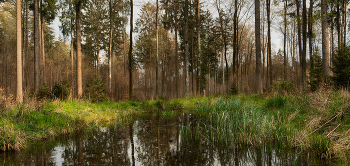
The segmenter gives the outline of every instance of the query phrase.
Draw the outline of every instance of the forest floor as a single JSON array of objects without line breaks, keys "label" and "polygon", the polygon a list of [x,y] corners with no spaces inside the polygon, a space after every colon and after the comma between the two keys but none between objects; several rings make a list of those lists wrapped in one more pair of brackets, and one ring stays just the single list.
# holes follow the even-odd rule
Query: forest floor
[{"label": "forest floor", "polygon": [[201,97],[192,97],[168,100],[137,101],[124,101],[120,102],[108,101],[97,103],[92,103],[88,101],[78,100],[36,102],[32,101],[19,105],[8,103],[3,99],[0,105],[0,151],[18,151],[25,148],[32,142],[43,140],[49,140],[55,136],[66,135],[80,130],[122,122],[126,122],[134,117],[134,115],[146,112],[155,112],[171,116],[172,112],[186,111],[203,115],[211,118],[213,125],[220,126],[225,132],[220,133],[231,133],[232,139],[241,138],[232,142],[237,143],[257,145],[263,143],[265,139],[273,140],[275,148],[283,149],[294,148],[313,151],[322,158],[329,159],[337,159],[344,164],[350,162],[350,93],[345,91],[325,92],[321,91],[307,94],[265,95],[232,95]]}]

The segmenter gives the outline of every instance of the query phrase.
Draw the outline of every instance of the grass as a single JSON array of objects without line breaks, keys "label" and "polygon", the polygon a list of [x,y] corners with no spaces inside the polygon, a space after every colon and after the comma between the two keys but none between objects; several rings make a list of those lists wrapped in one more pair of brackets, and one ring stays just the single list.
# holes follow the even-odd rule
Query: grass
[{"label": "grass", "polygon": [[[340,163],[349,164],[350,146],[350,132],[349,125],[350,119],[349,115],[350,105],[349,99],[350,93],[345,91],[339,91],[337,92],[320,92],[307,94],[283,96],[279,95],[272,96],[254,95],[248,95],[226,96],[210,101],[206,104],[198,107],[198,111],[193,112],[209,118],[209,122],[204,122],[201,128],[195,130],[201,132],[206,132],[203,136],[212,143],[220,144],[224,143],[228,146],[241,145],[247,145],[260,146],[269,142],[276,150],[282,150],[298,148],[302,151],[309,151],[321,158],[336,160]],[[187,127],[186,127],[182,127],[183,133],[195,132]],[[183,137],[187,139],[191,138],[198,133],[192,133]]]},{"label": "grass", "polygon": [[70,133],[100,126],[109,125],[120,122],[125,122],[132,119],[134,114],[140,114],[145,112],[149,112],[166,117],[170,117],[183,110],[195,110],[198,106],[199,103],[206,103],[208,98],[198,98],[190,97],[185,99],[162,100],[144,101],[140,102],[130,101],[120,102],[106,101],[99,103],[93,103],[81,100],[53,101],[41,103],[37,103],[30,101],[24,104],[18,105],[15,104],[12,99],[1,98],[0,102],[0,151],[18,151],[21,149],[25,148],[31,143],[40,140],[44,140],[52,138],[56,136],[70,134]]}]

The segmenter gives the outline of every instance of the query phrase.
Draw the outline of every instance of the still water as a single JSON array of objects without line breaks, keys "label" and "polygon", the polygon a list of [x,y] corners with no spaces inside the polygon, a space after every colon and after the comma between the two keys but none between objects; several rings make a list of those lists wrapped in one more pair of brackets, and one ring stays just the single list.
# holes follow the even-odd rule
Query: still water
[{"label": "still water", "polygon": [[204,137],[198,138],[196,142],[188,142],[188,139],[184,139],[184,132],[181,132],[184,127],[192,127],[199,123],[205,123],[204,119],[190,114],[181,113],[175,116],[168,117],[151,115],[140,116],[128,124],[118,124],[108,127],[102,127],[82,133],[77,133],[69,137],[43,142],[39,142],[29,147],[27,151],[22,151],[18,153],[0,153],[0,165],[102,165],[110,165],[155,166],[159,165],[172,166],[184,165],[188,166],[197,165],[211,165],[209,166],[230,165],[234,166],[243,165],[253,166],[268,165],[321,165],[326,164],[309,153],[299,153],[298,150],[286,150],[279,152],[266,146],[259,147],[249,146],[243,146],[229,147],[224,145],[214,145]]}]

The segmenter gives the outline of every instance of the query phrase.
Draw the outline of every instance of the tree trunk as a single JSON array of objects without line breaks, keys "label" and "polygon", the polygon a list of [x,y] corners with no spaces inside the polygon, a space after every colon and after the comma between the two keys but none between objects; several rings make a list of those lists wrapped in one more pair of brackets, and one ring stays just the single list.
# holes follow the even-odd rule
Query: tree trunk
[{"label": "tree trunk", "polygon": [[185,30],[184,34],[185,40],[184,38],[185,46],[185,52],[184,63],[185,69],[184,73],[185,77],[185,87],[184,89],[186,98],[189,94],[189,64],[188,60],[189,54],[188,35],[188,0],[185,0],[185,7],[184,11],[185,17]]},{"label": "tree trunk", "polygon": [[21,0],[16,0],[16,24],[17,42],[17,86],[16,95],[16,99],[18,103],[22,103],[23,101],[23,89],[22,82],[23,78],[22,71],[22,37],[21,12]]},{"label": "tree trunk", "polygon": [[284,4],[284,41],[283,45],[284,45],[283,51],[284,55],[284,81],[287,81],[287,58],[286,51],[287,35],[287,1],[285,1]]},{"label": "tree trunk", "polygon": [[81,1],[79,0],[76,5],[76,24],[77,42],[77,92],[78,98],[82,97],[83,92],[82,89],[82,63],[81,46]]},{"label": "tree trunk", "polygon": [[[44,31],[43,26],[44,22],[42,21],[41,24],[41,48],[42,64],[42,71],[43,83],[46,84],[46,67],[45,52],[45,46],[44,35]],[[42,20],[42,17],[41,19]]]},{"label": "tree trunk", "polygon": [[133,44],[132,35],[133,31],[133,0],[131,0],[130,3],[131,12],[130,17],[130,39],[129,56],[129,100],[132,100],[133,96],[133,80],[132,76],[133,58],[132,52],[133,46],[132,48]]},{"label": "tree trunk", "polygon": [[[71,17],[70,23],[71,23],[70,27],[71,35],[70,33],[71,37],[70,51],[71,57],[71,67],[72,87],[75,87],[75,76],[74,72],[75,74],[74,69],[74,52],[73,48],[74,50],[73,45],[73,21]],[[69,7],[71,11],[71,15],[73,15],[73,10],[71,8],[72,4],[72,0],[69,2],[71,3]],[[72,89],[72,93],[74,93],[73,91]]]},{"label": "tree trunk", "polygon": [[176,79],[175,80],[176,87],[175,91],[176,89],[176,98],[180,97],[179,96],[179,77],[178,60],[178,40],[177,42],[178,38],[178,26],[177,28],[178,21],[177,16],[178,18],[177,13],[178,7],[176,3],[176,0],[174,0],[175,6],[175,17],[174,15],[175,19],[175,42],[174,40],[175,44],[175,75]]},{"label": "tree trunk", "polygon": [[262,85],[261,68],[261,53],[260,36],[260,0],[255,0],[255,34],[256,52],[256,92],[258,93],[262,93]]},{"label": "tree trunk", "polygon": [[28,26],[28,22],[29,18],[28,15],[29,7],[28,0],[26,0],[26,33],[25,40],[26,38],[25,49],[25,58],[26,60],[24,68],[25,72],[24,76],[25,80],[25,88],[27,88],[29,83],[28,84],[29,68],[29,37],[28,32],[29,34]]},{"label": "tree trunk", "polygon": [[336,21],[337,27],[338,43],[338,49],[340,49],[342,40],[341,38],[342,34],[341,36],[341,30],[340,15],[340,0],[339,0],[335,2],[336,4],[337,11],[336,12]]},{"label": "tree trunk", "polygon": [[158,91],[159,87],[158,89],[158,52],[159,54],[158,50],[159,52],[158,48],[159,50],[158,35],[158,10],[159,12],[158,0],[156,2],[156,26],[155,24],[156,30],[156,81],[155,79],[156,85],[156,96],[157,98],[159,93]]},{"label": "tree trunk", "polygon": [[[301,31],[300,14],[300,4],[299,0],[296,0],[297,12],[297,25],[298,37],[299,59],[300,67],[296,66],[298,68],[300,68],[299,72],[297,72],[297,79],[298,81],[296,82],[300,82],[300,78],[302,71],[301,67],[302,65],[302,46]],[[303,83],[302,83],[298,85],[300,86],[298,87],[302,87]]]},{"label": "tree trunk", "polygon": [[302,62],[301,60],[302,68],[302,89],[305,90],[307,85],[306,80],[306,55],[307,39],[307,13],[306,4],[306,0],[303,0],[303,10],[302,14],[303,18],[303,41],[302,58]]},{"label": "tree trunk", "polygon": [[112,50],[113,34],[113,17],[112,10],[113,12],[112,7],[112,0],[110,0],[109,4],[110,14],[110,31],[109,48],[109,56],[108,61],[109,69],[108,76],[109,84],[108,82],[109,89],[109,93],[111,96],[112,90],[112,85],[111,87],[112,81]]},{"label": "tree trunk", "polygon": [[322,60],[323,74],[326,76],[330,76],[331,73],[330,68],[329,48],[329,37],[327,13],[327,0],[321,0],[321,11],[322,29]]},{"label": "tree trunk", "polygon": [[313,43],[313,7],[314,3],[313,5],[313,0],[310,0],[309,15],[309,37],[310,35],[309,42],[309,46],[310,62],[310,68],[313,69],[314,67],[313,49],[312,45]]},{"label": "tree trunk", "polygon": [[271,28],[270,11],[270,0],[267,0],[267,15],[268,31],[268,52],[267,50],[268,56],[268,61],[269,75],[268,73],[269,77],[269,80],[265,80],[270,82],[269,83],[270,87],[272,84],[272,58],[271,53],[272,55],[271,42]]},{"label": "tree trunk", "polygon": [[196,90],[197,91],[196,94],[199,95],[200,95],[200,76],[201,64],[200,66],[201,60],[201,39],[200,35],[201,31],[200,24],[200,0],[197,0],[197,40],[198,44],[197,48],[198,46],[197,59],[197,73]]},{"label": "tree trunk", "polygon": [[34,90],[35,94],[38,94],[40,86],[39,77],[40,73],[39,60],[39,39],[39,11],[38,0],[34,0]]}]

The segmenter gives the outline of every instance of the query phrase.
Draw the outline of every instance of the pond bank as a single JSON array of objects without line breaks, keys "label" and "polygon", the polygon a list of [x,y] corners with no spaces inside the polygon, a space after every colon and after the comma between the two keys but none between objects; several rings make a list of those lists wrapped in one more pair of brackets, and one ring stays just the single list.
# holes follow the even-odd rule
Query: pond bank
[{"label": "pond bank", "polygon": [[298,149],[302,151],[313,151],[322,158],[339,160],[339,164],[348,164],[350,160],[350,132],[349,128],[350,120],[349,114],[350,104],[350,92],[318,92],[309,94],[293,95],[275,95],[271,96],[253,95],[222,96],[201,98],[190,97],[185,99],[160,100],[137,102],[112,102],[92,103],[84,101],[56,101],[48,102],[34,108],[24,104],[0,112],[0,151],[17,151],[24,148],[32,142],[39,140],[46,140],[59,135],[64,135],[89,128],[127,121],[133,118],[135,114],[141,114],[145,112],[159,113],[165,116],[172,116],[174,111],[186,110],[191,113],[200,114],[210,119],[211,124],[200,130],[211,132],[207,139],[214,143],[225,143],[229,145],[238,145],[236,144],[259,146],[269,141],[277,149]]}]

